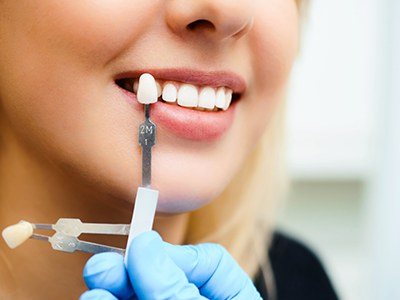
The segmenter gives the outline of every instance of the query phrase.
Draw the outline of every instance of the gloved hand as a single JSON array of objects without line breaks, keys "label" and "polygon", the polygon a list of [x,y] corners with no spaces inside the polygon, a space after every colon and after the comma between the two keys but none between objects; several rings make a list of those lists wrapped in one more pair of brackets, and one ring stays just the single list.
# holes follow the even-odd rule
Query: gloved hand
[{"label": "gloved hand", "polygon": [[104,300],[129,299],[243,299],[248,300],[261,299],[259,292],[257,291],[248,275],[244,272],[224,248],[216,244],[202,244],[195,246],[178,246],[163,242],[158,233],[152,231],[140,235],[133,240],[128,255],[128,265],[125,269],[123,257],[115,253],[105,253],[94,255],[87,263],[83,272],[84,279],[90,291],[85,292],[79,300],[100,299]]}]

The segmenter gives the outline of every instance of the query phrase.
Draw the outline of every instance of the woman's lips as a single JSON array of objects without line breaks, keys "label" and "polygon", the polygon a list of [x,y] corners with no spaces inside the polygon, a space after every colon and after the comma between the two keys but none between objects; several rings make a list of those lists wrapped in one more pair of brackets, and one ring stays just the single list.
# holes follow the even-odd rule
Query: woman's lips
[{"label": "woman's lips", "polygon": [[[232,103],[228,110],[224,111],[199,111],[178,106],[177,104],[170,104],[159,101],[157,103],[151,104],[151,117],[155,124],[161,126],[180,138],[198,141],[211,141],[219,138],[230,128],[233,122],[236,109],[237,102]],[[117,86],[126,98],[128,102],[138,111],[143,112],[143,105],[138,102],[135,94]]]},{"label": "woman's lips", "polygon": [[[198,141],[211,141],[217,139],[229,130],[234,120],[237,102],[233,101],[227,110],[211,111],[199,111],[173,104],[159,101],[151,105],[151,117],[154,122],[177,136],[181,138]],[[115,81],[126,78],[135,79],[139,78],[143,73],[149,73],[154,76],[156,80],[173,81],[200,86],[208,86],[216,88],[223,87],[230,89],[235,93],[242,96],[245,92],[247,84],[243,77],[231,71],[207,71],[185,68],[168,68],[160,69],[156,68],[152,69],[130,70],[119,73],[114,79]],[[127,99],[138,111],[143,111],[143,105],[138,102],[135,94],[120,87]]]}]

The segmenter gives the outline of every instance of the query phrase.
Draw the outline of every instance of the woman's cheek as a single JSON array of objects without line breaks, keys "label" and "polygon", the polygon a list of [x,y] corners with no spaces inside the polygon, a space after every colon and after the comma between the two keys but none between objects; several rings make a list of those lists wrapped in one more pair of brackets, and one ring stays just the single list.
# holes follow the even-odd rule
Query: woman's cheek
[{"label": "woman's cheek", "polygon": [[253,141],[258,140],[266,128],[280,103],[285,100],[287,84],[293,62],[296,56],[298,47],[298,11],[294,1],[284,0],[258,1],[256,0],[259,6],[256,10],[255,19],[252,30],[249,35],[251,65],[253,73],[251,84],[248,88],[248,95],[243,104],[243,116],[252,127],[245,130],[242,134],[248,137],[251,135]]},{"label": "woman's cheek", "polygon": [[252,55],[253,59],[252,64],[255,75],[255,88],[261,88],[271,94],[285,86],[298,50],[298,39],[299,31],[298,10],[294,0],[273,0],[264,2],[268,3],[268,7],[257,9],[256,13],[254,26],[250,38],[253,51]]},{"label": "woman's cheek", "polygon": [[[156,0],[150,1],[130,0],[76,1],[65,0],[57,1],[47,0],[35,1],[11,1],[2,5],[2,9],[9,11],[11,26],[17,31],[35,48],[39,48],[42,52],[50,57],[55,55],[68,58],[71,63],[87,63],[87,68],[102,67],[122,52],[128,49],[151,25],[154,19],[159,13],[160,6]],[[71,62],[71,58],[76,60]]]}]

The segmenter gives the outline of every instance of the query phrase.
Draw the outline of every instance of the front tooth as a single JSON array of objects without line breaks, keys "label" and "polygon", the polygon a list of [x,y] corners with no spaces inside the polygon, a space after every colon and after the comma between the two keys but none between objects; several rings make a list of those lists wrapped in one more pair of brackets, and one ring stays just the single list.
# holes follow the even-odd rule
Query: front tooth
[{"label": "front tooth", "polygon": [[138,102],[142,103],[143,104],[151,104],[157,102],[158,98],[158,94],[156,82],[154,78],[151,74],[145,73],[140,76],[138,87],[137,96]]},{"label": "front tooth", "polygon": [[198,91],[196,87],[192,85],[188,84],[182,84],[179,89],[177,98],[178,105],[186,107],[197,107],[198,103]]},{"label": "front tooth", "polygon": [[156,81],[157,91],[157,98],[161,97],[162,93],[162,89],[160,84]]},{"label": "front tooth", "polygon": [[232,99],[233,91],[229,89],[227,89],[225,93],[225,105],[223,109],[223,110],[227,110],[229,107],[231,103]]},{"label": "front tooth", "polygon": [[223,87],[219,87],[216,93],[216,107],[223,109],[225,106],[226,101],[225,100],[225,88]]},{"label": "front tooth", "polygon": [[138,80],[135,80],[133,84],[133,91],[136,95],[137,94],[139,82]]},{"label": "front tooth", "polygon": [[162,99],[167,102],[176,102],[177,96],[177,89],[174,84],[170,83],[166,83],[168,84],[165,84],[162,94]]},{"label": "front tooth", "polygon": [[213,109],[215,105],[216,100],[216,96],[215,89],[210,87],[205,87],[201,89],[199,96],[199,102],[198,106],[204,108]]}]

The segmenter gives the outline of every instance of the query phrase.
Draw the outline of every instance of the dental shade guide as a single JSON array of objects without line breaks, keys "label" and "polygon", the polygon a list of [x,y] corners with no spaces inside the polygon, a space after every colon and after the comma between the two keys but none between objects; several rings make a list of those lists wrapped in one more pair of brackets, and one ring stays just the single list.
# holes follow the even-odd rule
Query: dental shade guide
[{"label": "dental shade guide", "polygon": [[[30,238],[42,241],[49,242],[54,250],[72,253],[76,251],[80,251],[94,254],[104,252],[115,252],[123,255],[127,252],[133,238],[142,233],[152,230],[158,199],[158,191],[151,188],[151,151],[156,141],[156,125],[150,120],[150,104],[155,103],[158,97],[157,85],[153,76],[149,74],[144,74],[140,77],[137,95],[138,101],[144,105],[145,116],[145,120],[139,127],[138,137],[139,143],[142,148],[142,187],[139,187],[137,191],[131,224],[112,224],[90,223],[83,223],[78,219],[61,218],[54,224],[50,224],[30,223],[26,221],[21,221],[4,229],[2,233],[3,238],[10,248],[16,248]],[[78,238],[82,233],[93,234],[122,235],[128,235],[126,250],[120,248],[79,240]],[[53,230],[57,233],[51,236],[33,233],[35,229],[42,230]],[[125,263],[127,263],[127,257],[125,254]]]},{"label": "dental shade guide", "polygon": [[[124,224],[111,224],[89,223],[83,223],[78,219],[60,218],[56,224],[40,224],[30,223],[26,221],[21,221],[18,223],[10,226],[3,230],[2,235],[8,246],[13,249],[20,245],[30,238],[43,241],[49,242],[54,250],[72,253],[76,251],[80,251],[94,254],[104,252],[116,252],[123,255],[125,253],[125,249],[79,240],[78,238],[82,233],[93,234],[124,235],[128,235],[130,230],[130,225]],[[55,234],[51,236],[33,233],[36,230],[54,230]]]},{"label": "dental shade guide", "polygon": [[[151,151],[156,142],[156,126],[150,119],[150,104],[156,102],[158,97],[157,85],[153,76],[149,74],[144,74],[140,77],[137,95],[138,101],[144,105],[145,116],[145,120],[139,127],[138,136],[139,143],[142,148],[142,187],[138,188],[136,196],[135,203],[131,225],[131,230],[128,237],[126,250],[127,252],[134,237],[144,232],[151,231],[153,225],[158,199],[158,191],[150,188],[151,184]],[[126,254],[125,259],[125,263],[126,265],[128,256]]]}]

